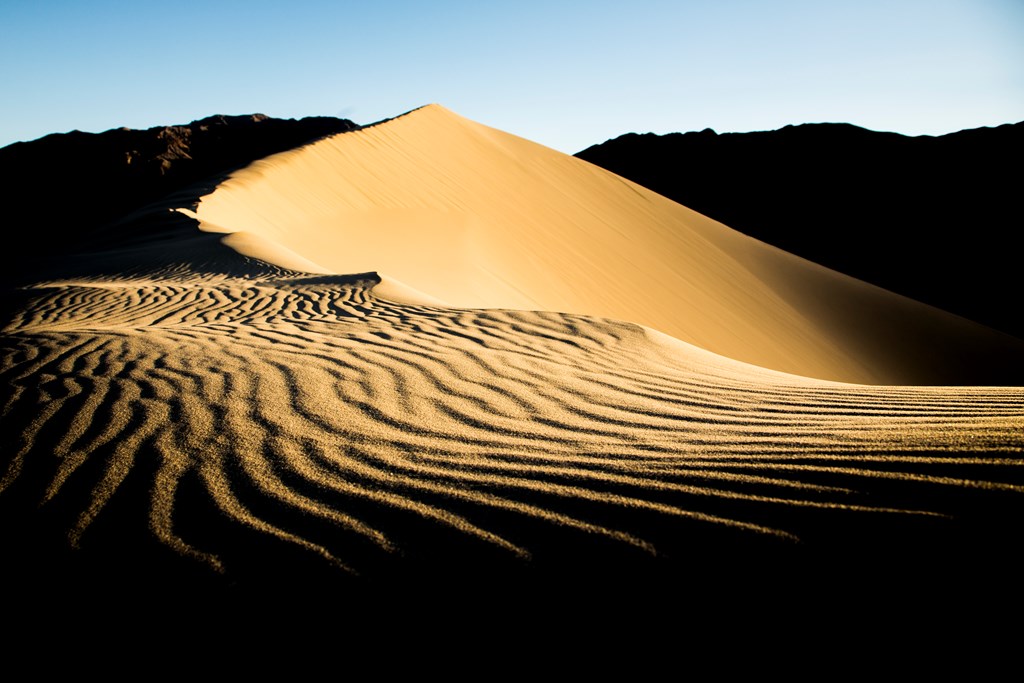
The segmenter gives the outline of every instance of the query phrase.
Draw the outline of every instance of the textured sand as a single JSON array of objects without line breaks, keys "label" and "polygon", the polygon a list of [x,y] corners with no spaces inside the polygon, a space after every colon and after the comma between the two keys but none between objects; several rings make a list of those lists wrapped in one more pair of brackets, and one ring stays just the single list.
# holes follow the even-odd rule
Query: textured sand
[{"label": "textured sand", "polygon": [[49,283],[26,291],[27,306],[5,331],[4,378],[14,390],[4,405],[4,426],[11,427],[0,498],[11,515],[18,501],[40,505],[24,522],[76,547],[121,554],[152,545],[215,573],[246,577],[286,558],[343,574],[468,565],[572,567],[588,558],[616,562],[682,561],[698,548],[774,544],[861,544],[865,532],[911,544],[956,526],[942,514],[972,513],[981,500],[1017,499],[1024,490],[1024,391],[1014,388],[929,388],[852,386],[805,379],[734,362],[628,323],[568,314],[456,309],[393,303],[373,295],[374,279],[286,274],[243,278],[177,275],[173,277]]},{"label": "textured sand", "polygon": [[[997,562],[1019,532],[1024,502],[1024,388],[868,386],[806,378],[733,360],[630,322],[569,312],[455,308],[431,299],[501,295],[498,276],[475,288],[457,262],[447,264],[451,288],[425,289],[416,269],[401,270],[408,246],[363,225],[361,235],[269,239],[271,229],[253,219],[247,235],[203,234],[187,216],[162,207],[130,223],[124,245],[75,258],[7,294],[0,373],[3,383],[0,524],[9,584],[116,582],[331,590],[354,582],[431,577],[565,576],[606,581],[624,574],[675,583],[725,564],[756,578],[767,558],[840,557],[880,570],[900,558],[933,557],[945,577],[951,561],[969,557],[995,578],[1010,570]],[[677,254],[700,272],[692,287],[725,286],[701,299],[711,339],[723,339],[734,322],[753,351],[767,343],[771,359],[809,357],[835,371],[857,365],[812,351],[841,343],[840,328],[798,314],[721,246],[730,241],[780,269],[774,282],[818,282],[830,292],[856,292],[945,326],[960,323],[738,237],[717,235],[726,229],[572,160],[571,173],[588,176],[608,196],[597,212],[633,196],[698,226],[678,240],[706,251],[701,258]],[[658,270],[652,256],[647,279],[586,280],[581,264],[563,266],[580,283],[609,294],[592,301],[634,301],[638,311],[666,311],[656,300],[685,301],[679,289],[653,287],[654,270],[682,286],[687,271]],[[268,178],[312,151],[318,163],[270,204],[246,198],[273,218],[274,206],[319,205],[315,196],[293,196],[321,174],[319,145],[343,145],[337,138],[242,172],[225,186],[235,203],[239,178]],[[401,256],[379,252],[405,284],[368,272],[346,276],[307,272],[359,265],[386,242]],[[550,277],[523,286],[570,300],[565,281]],[[359,146],[386,136],[400,119],[359,134]],[[526,144],[480,127],[481,145]],[[471,129],[475,127],[436,107],[421,113]],[[387,177],[381,187],[416,188],[415,177]],[[477,253],[477,262],[500,273],[492,251]],[[883,351],[894,340],[882,328],[873,339]],[[496,186],[485,199],[510,210]],[[438,260],[458,250],[439,238]],[[586,252],[560,233],[564,251]],[[586,210],[560,194],[566,206],[569,213]],[[423,202],[438,198],[432,185],[423,190]]]}]

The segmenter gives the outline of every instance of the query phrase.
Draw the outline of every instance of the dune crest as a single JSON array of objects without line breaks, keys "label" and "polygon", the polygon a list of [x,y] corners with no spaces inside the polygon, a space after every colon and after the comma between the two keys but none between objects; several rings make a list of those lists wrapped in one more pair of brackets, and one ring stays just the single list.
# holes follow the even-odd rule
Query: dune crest
[{"label": "dune crest", "polygon": [[981,326],[820,267],[748,237],[654,193],[581,160],[466,119],[438,105],[430,105],[394,119],[263,159],[237,172],[201,200],[195,213],[203,223],[260,235],[337,273],[380,271],[455,306],[544,310],[587,314],[635,322],[731,358],[790,373],[848,382],[894,384],[1008,384],[1024,381],[1024,343]]}]

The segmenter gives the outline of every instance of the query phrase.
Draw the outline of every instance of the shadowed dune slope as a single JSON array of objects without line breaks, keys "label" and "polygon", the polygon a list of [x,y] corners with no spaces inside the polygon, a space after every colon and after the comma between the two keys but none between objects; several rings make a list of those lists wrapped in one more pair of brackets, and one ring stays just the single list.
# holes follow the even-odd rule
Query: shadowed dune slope
[{"label": "shadowed dune slope", "polygon": [[1024,316],[1004,303],[1024,296],[1018,261],[1024,245],[1019,206],[1019,177],[1007,162],[1024,154],[1024,122],[993,127],[965,130],[940,136],[909,136],[868,130],[847,124],[806,124],[768,131],[717,134],[711,130],[681,134],[627,134],[579,152],[576,156],[629,179],[753,237],[836,270],[1023,338]]},{"label": "shadowed dune slope", "polygon": [[199,204],[197,214],[206,230],[257,233],[336,273],[380,271],[455,306],[554,310],[634,321],[723,355],[768,368],[825,379],[880,384],[1024,384],[1024,342],[834,272],[740,234],[708,218],[586,162],[461,117],[435,104],[386,122],[263,159],[235,173]]}]

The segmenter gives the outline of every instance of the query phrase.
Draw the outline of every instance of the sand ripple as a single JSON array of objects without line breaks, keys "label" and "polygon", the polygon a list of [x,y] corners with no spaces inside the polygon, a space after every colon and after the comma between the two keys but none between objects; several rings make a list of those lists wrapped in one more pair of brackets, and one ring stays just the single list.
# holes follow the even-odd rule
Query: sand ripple
[{"label": "sand ripple", "polygon": [[0,523],[28,528],[36,545],[44,534],[100,562],[150,553],[154,566],[186,567],[198,576],[252,577],[297,566],[326,577],[452,566],[559,567],[578,562],[688,563],[701,548],[796,547],[868,543],[883,537],[897,544],[948,534],[980,511],[1006,520],[1006,510],[1019,511],[1024,491],[1024,390],[1017,388],[872,387],[815,381],[747,366],[682,344],[673,345],[633,324],[569,314],[443,308],[392,303],[373,295],[374,278],[279,277],[51,283],[21,292],[25,301],[4,330],[3,456],[0,462]]}]

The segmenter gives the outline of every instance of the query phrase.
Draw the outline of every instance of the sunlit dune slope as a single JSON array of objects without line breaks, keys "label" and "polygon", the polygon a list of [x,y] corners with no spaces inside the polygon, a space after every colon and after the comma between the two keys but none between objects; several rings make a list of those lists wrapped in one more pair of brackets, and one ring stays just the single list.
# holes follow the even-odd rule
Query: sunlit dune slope
[{"label": "sunlit dune slope", "polygon": [[790,373],[849,382],[903,384],[1024,384],[1024,343],[940,311],[836,273],[742,235],[710,219],[586,162],[461,117],[435,104],[389,121],[261,160],[236,173],[200,202],[196,212],[205,230],[255,233],[330,271],[340,273],[379,271],[454,306],[542,310],[594,315],[639,323],[731,358]]}]

